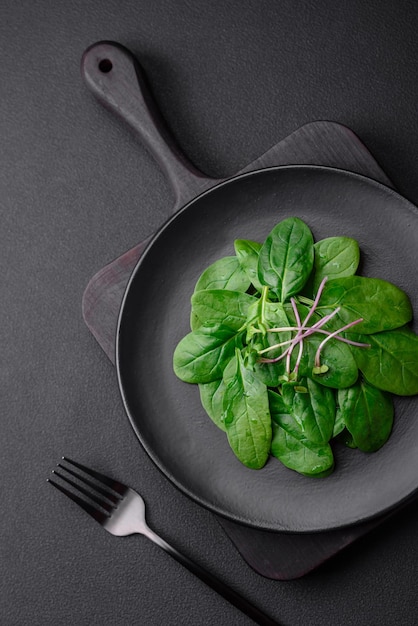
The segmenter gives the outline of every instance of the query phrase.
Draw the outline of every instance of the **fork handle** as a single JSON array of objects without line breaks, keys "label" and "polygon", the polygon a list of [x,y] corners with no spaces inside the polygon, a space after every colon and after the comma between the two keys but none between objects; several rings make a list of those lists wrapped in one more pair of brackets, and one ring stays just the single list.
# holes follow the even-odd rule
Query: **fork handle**
[{"label": "fork handle", "polygon": [[152,541],[164,550],[171,556],[218,593],[252,619],[253,621],[261,626],[279,626],[278,622],[276,622],[238,593],[208,571],[177,550],[149,528],[147,528],[145,535]]}]

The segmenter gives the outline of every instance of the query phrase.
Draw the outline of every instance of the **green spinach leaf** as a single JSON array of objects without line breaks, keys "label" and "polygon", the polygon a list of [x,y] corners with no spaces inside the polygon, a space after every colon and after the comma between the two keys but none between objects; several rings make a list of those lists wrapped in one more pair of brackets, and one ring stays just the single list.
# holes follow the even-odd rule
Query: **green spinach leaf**
[{"label": "green spinach leaf", "polygon": [[223,397],[225,389],[225,384],[222,378],[208,383],[200,383],[199,386],[200,397],[202,405],[208,415],[212,420],[221,430],[225,431],[225,428],[223,414]]},{"label": "green spinach leaf", "polygon": [[387,440],[392,430],[394,409],[392,400],[389,395],[361,380],[355,385],[347,389],[339,390],[338,395],[339,411],[346,427],[352,436],[354,444],[361,450],[365,452],[372,452],[378,450]]},{"label": "green spinach leaf", "polygon": [[323,477],[328,475],[333,471],[334,465],[334,459],[331,447],[328,443],[319,445],[312,442],[304,436],[298,429],[294,422],[293,418],[287,414],[278,414],[272,413],[272,436],[271,451],[272,455],[279,459],[285,466],[306,476],[315,477]]},{"label": "green spinach leaf", "polygon": [[218,289],[216,290],[208,290],[195,292],[191,299],[193,313],[199,321],[199,325],[214,325],[221,324],[235,330],[240,329],[247,320],[248,310],[251,304],[258,302],[257,298],[246,293],[235,291]]},{"label": "green spinach leaf", "polygon": [[352,276],[331,280],[326,283],[321,298],[320,305],[317,310],[329,313],[340,306],[340,310],[337,317],[341,320],[341,326],[362,318],[362,322],[352,327],[348,332],[367,334],[393,329],[404,325],[412,319],[412,308],[408,296],[400,289],[387,281],[359,276]]},{"label": "green spinach leaf", "polygon": [[259,253],[258,276],[260,283],[271,288],[281,302],[285,302],[290,297],[297,294],[303,287],[312,271],[314,254],[312,233],[303,221],[296,217],[283,220],[269,234]]},{"label": "green spinach leaf", "polygon": [[254,469],[261,469],[265,464],[269,456],[271,444],[271,420],[268,399],[267,388],[255,375],[252,370],[246,367],[240,352],[236,349],[236,368],[234,376],[230,379],[226,386],[223,403],[224,413],[224,422],[229,443],[233,451],[243,464]]},{"label": "green spinach leaf", "polygon": [[[280,333],[267,332],[269,328],[288,327],[290,323],[285,310],[282,304],[278,302],[265,302],[264,306],[256,309],[249,310],[249,319],[252,312],[254,314],[249,323],[248,328],[253,331],[258,329],[262,332],[254,332],[249,335],[247,330],[247,339],[251,337],[251,348],[256,351],[261,351],[265,357],[272,358],[279,355],[282,351],[283,347],[274,347],[279,343],[291,340],[291,334],[288,330]],[[260,362],[259,357],[255,361],[254,367],[260,379],[269,387],[277,387],[281,376],[285,374],[285,360],[271,363],[265,362]],[[266,353],[263,351],[271,348]],[[261,298],[258,302],[262,303]]]},{"label": "green spinach leaf", "polygon": [[246,291],[250,285],[250,280],[236,256],[226,256],[216,261],[203,271],[197,282],[195,287],[195,291],[221,289],[236,291]]},{"label": "green spinach leaf", "polygon": [[359,367],[367,381],[380,389],[399,395],[408,396],[418,394],[418,336],[408,326],[390,331],[377,333],[364,337],[356,334],[355,339],[361,341],[367,340],[371,347],[367,349],[352,348],[354,356]]},{"label": "green spinach leaf", "polygon": [[240,239],[242,240],[235,240],[234,245],[236,256],[241,266],[249,280],[256,290],[261,293],[263,285],[259,281],[257,272],[259,255],[261,248],[261,244],[253,241]]},{"label": "green spinach leaf", "polygon": [[189,383],[205,383],[212,382],[221,378],[226,364],[234,354],[236,347],[242,348],[243,342],[243,332],[238,333],[231,328],[221,325],[214,326],[202,326],[198,330],[190,332],[178,343],[173,356],[173,366],[175,374],[182,380]]},{"label": "green spinach leaf", "polygon": [[347,237],[330,237],[314,243],[314,277],[313,286],[315,294],[324,277],[331,279],[354,275],[357,270],[360,258],[360,253],[358,243],[354,239]]},{"label": "green spinach leaf", "polygon": [[[288,405],[286,404],[282,394],[279,393],[268,388],[268,398],[271,417],[277,424],[281,425],[281,416],[286,416],[286,415],[290,417],[290,413]],[[299,433],[300,430],[299,425],[296,424],[296,429]],[[292,401],[293,396],[291,396],[289,401]]]},{"label": "green spinach leaf", "polygon": [[322,385],[308,378],[306,380],[302,380],[300,384],[294,386],[294,395],[292,408],[292,412],[301,425],[303,434],[312,442],[318,444],[328,443],[332,436],[335,419],[335,399],[333,390]]},{"label": "green spinach leaf", "polygon": [[[324,373],[318,374],[314,373],[316,353],[322,340],[322,336],[312,335],[305,340],[304,345],[304,350],[299,369],[299,375],[308,377],[322,385],[337,389],[350,386],[356,382],[358,377],[358,367],[350,346],[342,342],[336,340],[328,342],[321,352],[321,364],[328,368]],[[292,364],[296,357],[292,354]]]}]

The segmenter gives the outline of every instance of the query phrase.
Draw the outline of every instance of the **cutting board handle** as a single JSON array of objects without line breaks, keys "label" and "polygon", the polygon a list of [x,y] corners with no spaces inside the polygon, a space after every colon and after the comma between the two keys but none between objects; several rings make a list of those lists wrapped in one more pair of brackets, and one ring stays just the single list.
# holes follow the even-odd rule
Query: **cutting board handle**
[{"label": "cutting board handle", "polygon": [[81,73],[86,84],[102,104],[117,114],[132,127],[159,164],[172,186],[176,200],[175,205],[176,209],[206,189],[219,182],[204,175],[187,159],[178,146],[160,113],[148,86],[145,72],[133,54],[119,43],[108,41],[100,41],[87,48],[82,57],[81,64]]}]

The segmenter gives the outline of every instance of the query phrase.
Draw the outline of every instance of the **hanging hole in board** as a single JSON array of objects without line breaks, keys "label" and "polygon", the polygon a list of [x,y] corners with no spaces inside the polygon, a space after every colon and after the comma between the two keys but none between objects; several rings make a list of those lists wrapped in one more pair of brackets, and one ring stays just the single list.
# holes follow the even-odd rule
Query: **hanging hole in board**
[{"label": "hanging hole in board", "polygon": [[103,73],[108,73],[112,70],[113,66],[112,62],[108,59],[104,59],[100,61],[98,66],[100,71]]}]

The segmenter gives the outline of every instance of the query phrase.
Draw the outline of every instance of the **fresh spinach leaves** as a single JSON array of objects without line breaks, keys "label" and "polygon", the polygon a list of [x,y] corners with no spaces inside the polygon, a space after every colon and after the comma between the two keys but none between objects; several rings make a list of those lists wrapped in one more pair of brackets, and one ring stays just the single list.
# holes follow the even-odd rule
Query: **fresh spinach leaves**
[{"label": "fresh spinach leaves", "polygon": [[235,347],[243,347],[243,332],[237,333],[235,329],[220,325],[203,326],[185,336],[178,345],[174,354],[174,370],[177,376],[182,380],[189,383],[205,383],[212,382],[222,377],[225,365],[235,353]]},{"label": "fresh spinach leaves", "polygon": [[395,329],[411,321],[412,317],[412,309],[409,299],[405,293],[394,285],[383,280],[357,276],[351,276],[328,281],[323,290],[319,310],[329,313],[338,308],[337,318],[341,325],[350,323],[360,318],[362,322],[346,331],[366,334],[371,334],[382,331]]},{"label": "fresh spinach leaves", "polygon": [[211,289],[194,293],[191,300],[193,310],[196,320],[200,320],[194,325],[214,325],[221,324],[237,331],[246,322],[249,307],[258,301],[255,297],[243,292],[219,289],[213,290]]},{"label": "fresh spinach leaves", "polygon": [[405,326],[388,332],[381,332],[365,337],[358,336],[357,339],[362,340],[366,339],[370,344],[370,349],[365,353],[354,348],[354,357],[366,380],[371,384],[383,390],[399,395],[408,396],[418,394],[418,337],[409,327]]},{"label": "fresh spinach leaves", "polygon": [[203,272],[196,284],[195,291],[219,289],[238,291],[247,291],[250,285],[251,280],[247,275],[239,259],[235,256],[228,256],[216,261]]},{"label": "fresh spinach leaves", "polygon": [[347,237],[330,237],[314,243],[314,281],[313,286],[315,293],[325,276],[329,279],[339,278],[354,275],[358,268],[360,257],[360,252],[358,244],[354,239]]},{"label": "fresh spinach leaves", "polygon": [[356,275],[360,254],[357,242],[349,237],[331,237],[315,242],[309,227],[298,217],[281,220],[262,243],[241,239],[234,242],[235,255],[221,258],[204,270],[197,282],[191,300],[191,332],[178,343],[173,356],[174,373],[184,382],[198,384],[202,405],[215,424],[225,432],[233,452],[248,468],[261,469],[271,454],[289,468],[306,476],[325,477],[334,469],[333,441],[338,441],[365,452],[377,451],[390,437],[394,416],[392,395],[418,395],[418,337],[407,325],[412,319],[412,308],[407,294],[388,281]]},{"label": "fresh spinach leaves", "polygon": [[229,443],[238,458],[247,466],[254,469],[258,469],[264,466],[270,454],[271,442],[271,418],[269,408],[267,387],[255,374],[252,370],[245,365],[241,351],[236,349],[235,371],[233,377],[228,380],[223,397],[223,406],[224,414],[223,419]]},{"label": "fresh spinach leaves", "polygon": [[338,391],[339,417],[349,432],[356,447],[365,452],[372,452],[378,450],[387,440],[392,429],[394,412],[392,399],[388,394],[362,380],[351,387]]},{"label": "fresh spinach leaves", "polygon": [[261,284],[271,288],[281,302],[285,302],[289,297],[298,293],[303,287],[312,271],[314,259],[313,236],[307,225],[298,218],[291,218],[282,221],[275,226],[260,249],[258,264],[258,277]]}]

